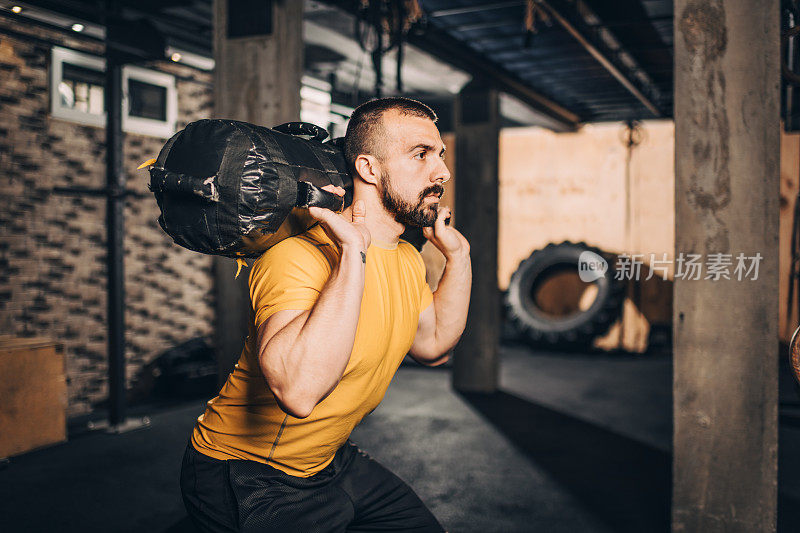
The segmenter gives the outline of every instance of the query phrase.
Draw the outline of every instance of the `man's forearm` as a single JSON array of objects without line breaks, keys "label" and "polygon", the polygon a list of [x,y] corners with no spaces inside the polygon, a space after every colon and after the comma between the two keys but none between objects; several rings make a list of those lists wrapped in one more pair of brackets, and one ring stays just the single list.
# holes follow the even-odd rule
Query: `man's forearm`
[{"label": "man's forearm", "polygon": [[281,382],[284,394],[289,397],[294,405],[302,406],[309,411],[335,388],[344,372],[352,352],[364,288],[365,269],[359,250],[343,248],[341,259],[323,288],[318,299],[301,328],[285,328],[274,335],[261,352],[268,351],[278,359],[271,366],[276,379]]},{"label": "man's forearm", "polygon": [[447,258],[444,271],[437,288],[433,295],[436,319],[436,323],[434,339],[435,354],[444,354],[453,348],[460,338],[466,324],[472,281],[471,262],[468,250]]}]

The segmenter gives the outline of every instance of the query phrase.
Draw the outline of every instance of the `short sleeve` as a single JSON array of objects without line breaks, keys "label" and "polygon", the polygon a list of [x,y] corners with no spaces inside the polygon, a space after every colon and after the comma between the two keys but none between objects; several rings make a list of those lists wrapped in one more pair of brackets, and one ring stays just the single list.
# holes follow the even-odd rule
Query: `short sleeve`
[{"label": "short sleeve", "polygon": [[430,287],[427,282],[423,280],[422,289],[421,299],[420,312],[421,314],[433,301],[433,295]]},{"label": "short sleeve", "polygon": [[331,268],[328,260],[315,244],[300,238],[288,238],[272,247],[259,257],[253,265],[249,278],[249,288],[252,307],[255,314],[255,323],[256,329],[273,314],[277,311],[291,309],[304,310],[311,309],[316,302],[323,287],[330,276]]}]

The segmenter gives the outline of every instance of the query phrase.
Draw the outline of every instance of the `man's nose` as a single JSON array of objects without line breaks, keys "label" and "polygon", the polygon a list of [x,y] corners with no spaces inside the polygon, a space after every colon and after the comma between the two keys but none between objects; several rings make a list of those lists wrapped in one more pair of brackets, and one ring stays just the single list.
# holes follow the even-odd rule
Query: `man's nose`
[{"label": "man's nose", "polygon": [[442,184],[450,180],[451,176],[450,172],[443,160],[441,160],[439,164],[440,166],[436,170],[433,175],[434,179],[433,181],[441,181]]}]

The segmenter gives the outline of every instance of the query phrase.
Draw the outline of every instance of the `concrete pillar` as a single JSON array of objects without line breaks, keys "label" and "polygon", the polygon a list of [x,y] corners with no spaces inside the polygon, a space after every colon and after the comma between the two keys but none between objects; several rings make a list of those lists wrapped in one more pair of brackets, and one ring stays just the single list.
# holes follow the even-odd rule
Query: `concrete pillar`
[{"label": "concrete pillar", "polygon": [[[215,117],[236,119],[270,127],[289,121],[300,120],[300,89],[303,60],[302,26],[303,2],[266,0],[252,1],[214,0]],[[215,258],[214,266],[216,309],[215,340],[220,372],[220,379],[223,383],[240,355],[250,319],[250,304],[247,286],[248,272],[245,268],[235,281],[236,263],[228,258]],[[228,5],[238,9],[229,16]]]},{"label": "concrete pillar", "polygon": [[[675,0],[676,258],[682,253],[702,254],[703,271],[698,281],[675,277],[674,293],[674,442],[672,531],[678,532],[767,532],[776,530],[777,475],[779,130],[779,0],[725,0]],[[756,281],[752,272],[740,282],[735,272],[738,254],[761,257]],[[706,265],[716,258],[710,254],[730,254],[729,279],[714,280]]]},{"label": "concrete pillar", "polygon": [[470,243],[473,278],[470,307],[466,327],[461,339],[454,352],[453,363],[453,385],[456,390],[466,392],[494,392],[498,387],[498,345],[500,333],[500,302],[497,279],[498,213],[499,105],[498,91],[474,80],[465,86],[457,98],[454,115],[455,148],[455,174],[457,227]]}]

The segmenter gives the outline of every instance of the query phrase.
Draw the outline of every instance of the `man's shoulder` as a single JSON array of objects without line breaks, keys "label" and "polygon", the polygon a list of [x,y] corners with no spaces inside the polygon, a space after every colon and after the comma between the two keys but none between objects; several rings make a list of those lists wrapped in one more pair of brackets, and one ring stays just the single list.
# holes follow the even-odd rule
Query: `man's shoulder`
[{"label": "man's shoulder", "polygon": [[330,266],[337,249],[321,238],[312,228],[300,234],[288,237],[275,244],[257,258],[254,267],[261,267],[283,263],[299,265],[305,262],[314,262]]}]

